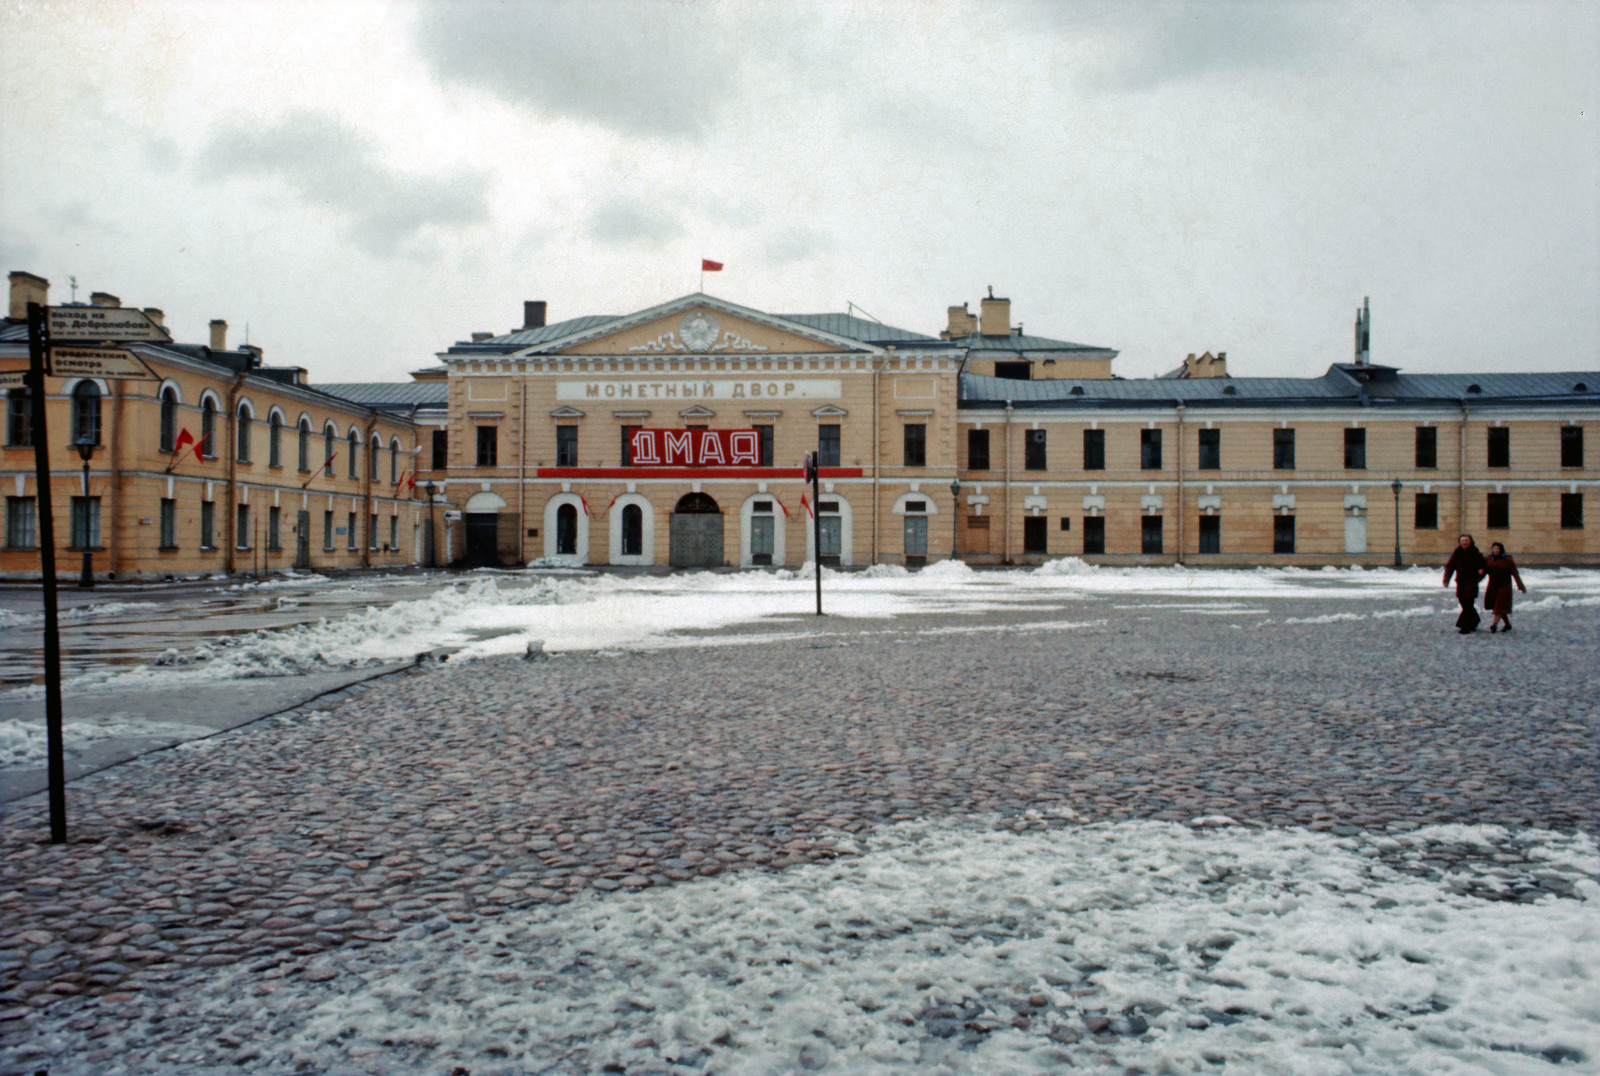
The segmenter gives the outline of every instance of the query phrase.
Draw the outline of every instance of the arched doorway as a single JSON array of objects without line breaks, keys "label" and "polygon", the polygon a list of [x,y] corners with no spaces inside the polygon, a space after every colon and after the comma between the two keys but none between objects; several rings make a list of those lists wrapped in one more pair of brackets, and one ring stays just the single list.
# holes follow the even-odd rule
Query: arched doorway
[{"label": "arched doorway", "polygon": [[463,510],[463,521],[465,529],[466,562],[469,567],[494,566],[499,564],[498,545],[498,529],[500,510],[506,507],[504,499],[493,493],[485,491],[473,495],[465,504]]},{"label": "arched doorway", "polygon": [[575,555],[577,551],[578,512],[573,504],[563,504],[558,507],[556,517],[556,555]]},{"label": "arched doorway", "polygon": [[669,563],[676,567],[720,567],[723,563],[723,517],[717,502],[706,494],[696,492],[685,495],[678,501],[670,518]]}]

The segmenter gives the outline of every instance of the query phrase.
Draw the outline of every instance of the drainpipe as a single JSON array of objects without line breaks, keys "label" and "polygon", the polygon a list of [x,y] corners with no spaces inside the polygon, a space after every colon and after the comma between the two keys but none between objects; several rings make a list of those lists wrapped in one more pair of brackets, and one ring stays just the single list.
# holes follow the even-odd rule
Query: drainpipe
[{"label": "drainpipe", "polygon": [[1461,419],[1459,429],[1458,470],[1458,523],[1457,534],[1466,533],[1465,507],[1466,485],[1467,426],[1470,412],[1466,399],[1462,398],[1459,402],[1461,413]]},{"label": "drainpipe", "polygon": [[372,565],[371,554],[377,534],[373,521],[374,496],[373,483],[375,469],[371,455],[371,440],[378,421],[378,416],[375,412],[365,428],[361,450],[366,457],[365,478],[363,489],[367,532],[367,541],[363,544],[362,557],[363,566],[369,569]]},{"label": "drainpipe", "polygon": [[121,422],[123,414],[124,384],[121,380],[110,381],[113,403],[110,436],[110,484],[107,494],[107,517],[111,522],[108,547],[109,553],[108,571],[114,576],[120,573],[123,558],[118,526],[120,502],[119,492],[122,452]]},{"label": "drainpipe", "polygon": [[236,570],[237,524],[237,509],[238,495],[236,483],[237,469],[237,402],[244,384],[246,374],[242,371],[235,375],[228,399],[227,429],[228,433],[226,443],[228,508],[225,521],[226,571],[230,575]]},{"label": "drainpipe", "polygon": [[521,381],[521,400],[518,423],[519,443],[518,530],[518,566],[527,565],[525,546],[527,531],[525,524],[526,471],[527,438],[526,421],[527,375],[525,369]]},{"label": "drainpipe", "polygon": [[1177,517],[1176,540],[1177,544],[1176,563],[1180,565],[1184,563],[1184,545],[1185,531],[1184,522],[1186,509],[1184,495],[1185,405],[1180,399],[1176,404],[1177,424],[1177,466],[1176,485]]},{"label": "drainpipe", "polygon": [[1008,398],[1005,402],[1004,455],[1004,506],[1005,520],[1003,532],[1002,564],[1011,564],[1010,541],[1012,524],[1011,517],[1011,445],[1012,439],[1011,428],[1013,413],[1013,402]]}]

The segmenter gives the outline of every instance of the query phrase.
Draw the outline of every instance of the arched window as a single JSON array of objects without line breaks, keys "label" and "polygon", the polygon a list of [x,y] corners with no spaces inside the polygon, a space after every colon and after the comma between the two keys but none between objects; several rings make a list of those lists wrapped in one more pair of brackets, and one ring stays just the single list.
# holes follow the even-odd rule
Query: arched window
[{"label": "arched window", "polygon": [[370,447],[370,455],[368,472],[373,481],[377,481],[381,473],[380,465],[382,446],[380,438],[374,434]]},{"label": "arched window", "polygon": [[269,467],[281,467],[281,448],[283,421],[282,415],[273,411],[269,420]]},{"label": "arched window", "polygon": [[250,461],[252,416],[247,404],[241,404],[238,409],[237,416],[237,462],[246,463]]},{"label": "arched window", "polygon": [[324,468],[326,476],[334,476],[337,435],[334,426],[330,424],[324,430],[324,455],[325,461]]},{"label": "arched window", "polygon": [[348,477],[353,479],[359,476],[359,461],[360,445],[357,432],[352,429],[348,435]]},{"label": "arched window", "polygon": [[628,504],[623,507],[621,515],[622,530],[620,551],[622,555],[637,556],[643,553],[643,515],[640,506],[636,504]]},{"label": "arched window", "polygon": [[399,468],[399,444],[398,440],[392,440],[390,445],[389,454],[390,460],[389,469],[390,485],[396,485],[400,481]]},{"label": "arched window", "polygon": [[169,385],[161,391],[160,422],[160,450],[164,452],[174,452],[176,443],[178,422],[178,397],[177,390]]},{"label": "arched window", "polygon": [[302,418],[298,428],[298,468],[301,473],[309,472],[311,431],[309,420]]},{"label": "arched window", "polygon": [[570,504],[561,504],[557,511],[557,531],[556,552],[561,555],[575,554],[577,550],[578,521],[576,508]]},{"label": "arched window", "polygon": [[75,444],[100,444],[101,430],[101,390],[96,382],[87,379],[79,382],[74,389],[72,398],[73,440]]},{"label": "arched window", "polygon": [[217,454],[216,438],[217,412],[217,406],[214,398],[208,397],[202,401],[201,430],[201,440],[202,448],[200,454],[203,458],[215,459]]},{"label": "arched window", "polygon": [[11,446],[31,446],[31,399],[30,390],[26,387],[10,389],[7,394],[7,424],[6,445]]}]

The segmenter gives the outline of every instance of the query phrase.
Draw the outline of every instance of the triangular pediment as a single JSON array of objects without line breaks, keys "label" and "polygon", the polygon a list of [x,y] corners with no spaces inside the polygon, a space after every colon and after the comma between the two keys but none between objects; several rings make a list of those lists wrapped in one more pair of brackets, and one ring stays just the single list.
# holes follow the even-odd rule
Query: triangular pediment
[{"label": "triangular pediment", "polygon": [[859,342],[820,331],[698,293],[527,350],[521,354],[615,355],[628,357],[717,358],[755,358],[767,355],[869,353],[879,350]]}]

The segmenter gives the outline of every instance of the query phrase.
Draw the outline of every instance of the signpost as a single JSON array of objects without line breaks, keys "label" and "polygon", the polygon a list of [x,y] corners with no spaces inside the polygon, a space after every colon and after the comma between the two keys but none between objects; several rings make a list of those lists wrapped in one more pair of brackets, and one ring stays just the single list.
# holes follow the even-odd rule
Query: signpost
[{"label": "signpost", "polygon": [[[36,464],[36,498],[44,605],[44,650],[50,826],[52,844],[67,841],[59,631],[54,534],[45,398],[46,376],[74,376],[113,379],[152,379],[156,377],[138,357],[125,350],[91,345],[141,341],[169,341],[167,332],[138,309],[114,307],[47,307],[31,302],[27,305],[30,364],[24,378],[31,400],[31,432]],[[1,375],[7,388],[14,373]]]},{"label": "signpost", "polygon": [[804,477],[812,486],[811,509],[812,520],[816,599],[816,615],[823,616],[822,601],[820,534],[819,463],[820,453],[806,453],[804,464]]}]

